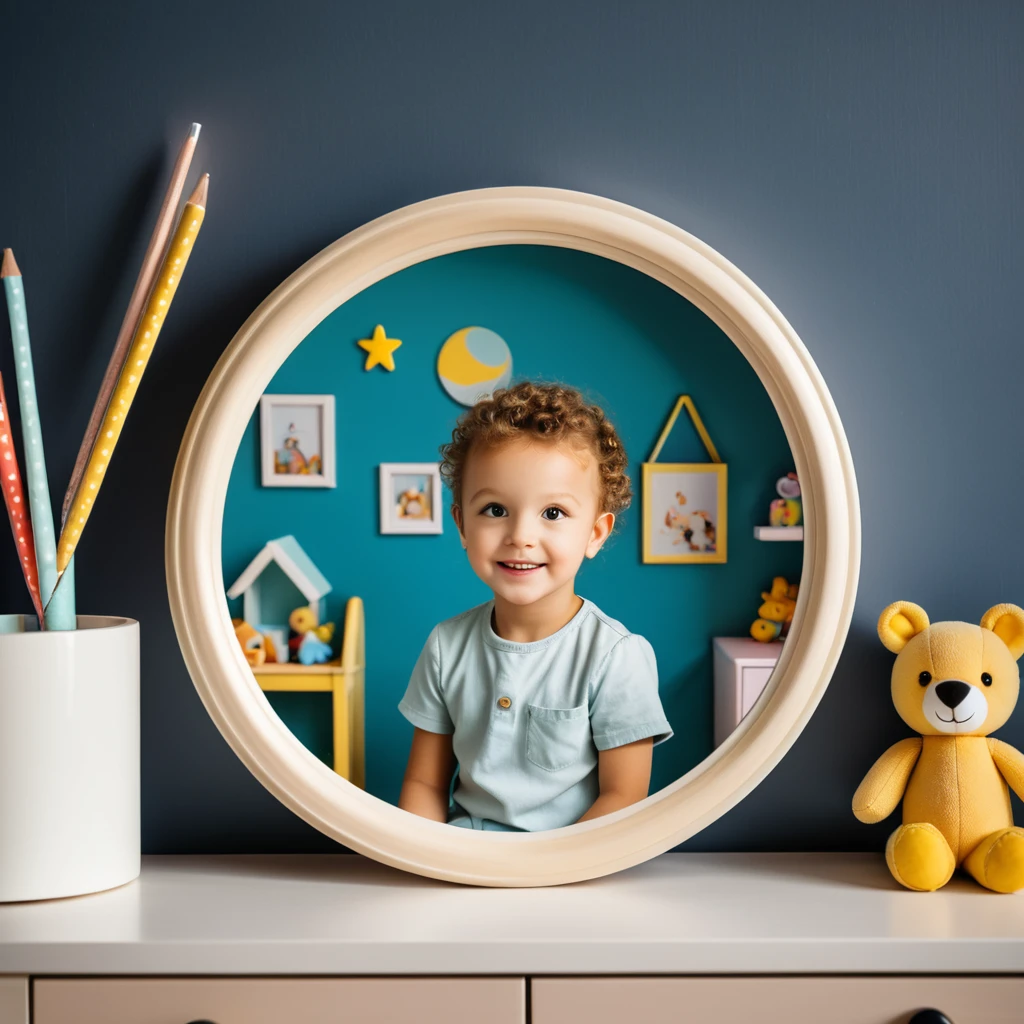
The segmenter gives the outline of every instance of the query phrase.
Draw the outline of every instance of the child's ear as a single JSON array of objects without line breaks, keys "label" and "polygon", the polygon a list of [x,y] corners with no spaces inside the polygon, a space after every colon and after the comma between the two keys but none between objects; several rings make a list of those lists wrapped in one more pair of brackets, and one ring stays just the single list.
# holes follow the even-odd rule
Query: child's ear
[{"label": "child's ear", "polygon": [[586,552],[586,557],[593,558],[600,549],[612,530],[615,520],[614,513],[606,512],[599,516],[594,525],[592,533]]},{"label": "child's ear", "polygon": [[461,510],[460,506],[454,503],[450,507],[451,513],[459,533],[463,548],[466,548],[466,543],[462,525]]}]

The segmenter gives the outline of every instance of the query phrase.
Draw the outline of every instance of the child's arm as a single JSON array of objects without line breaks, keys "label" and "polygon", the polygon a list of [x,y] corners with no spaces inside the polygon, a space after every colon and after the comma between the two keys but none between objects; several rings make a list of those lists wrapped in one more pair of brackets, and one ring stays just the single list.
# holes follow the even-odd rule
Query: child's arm
[{"label": "child's arm", "polygon": [[647,797],[650,781],[653,746],[653,737],[598,752],[598,767],[600,794],[598,798],[578,821],[583,822],[621,809]]},{"label": "child's arm", "polygon": [[443,823],[447,821],[450,787],[455,765],[452,734],[431,733],[416,726],[398,804],[400,808],[423,817]]}]

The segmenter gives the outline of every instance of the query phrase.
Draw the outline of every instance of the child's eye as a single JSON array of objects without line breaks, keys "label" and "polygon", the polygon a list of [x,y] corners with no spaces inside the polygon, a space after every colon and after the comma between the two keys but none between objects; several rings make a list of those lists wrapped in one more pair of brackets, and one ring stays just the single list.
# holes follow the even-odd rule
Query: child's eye
[{"label": "child's eye", "polygon": [[[558,519],[566,517],[566,513],[562,509],[555,507],[549,507],[541,514],[550,521],[558,521]],[[554,513],[554,515],[550,515],[549,513]]]},{"label": "child's eye", "polygon": [[[490,503],[481,510],[481,514],[486,516],[495,518],[505,516],[506,510],[500,504],[494,503]],[[491,514],[490,515],[491,510],[496,510]]]}]

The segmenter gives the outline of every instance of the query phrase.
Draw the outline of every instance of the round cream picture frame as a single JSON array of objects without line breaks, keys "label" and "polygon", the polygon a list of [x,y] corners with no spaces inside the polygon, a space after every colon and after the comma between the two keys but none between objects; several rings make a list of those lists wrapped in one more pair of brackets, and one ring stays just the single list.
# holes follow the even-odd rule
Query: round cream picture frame
[{"label": "round cream picture frame", "polygon": [[[839,417],[821,375],[793,329],[766,296],[743,274],[709,246],[664,220],[619,202],[577,192],[537,187],[502,187],[441,196],[387,214],[337,240],[293,273],[250,316],[222,355],[197,401],[180,448],[172,483],[166,528],[166,568],[172,617],[186,665],[208,713],[236,754],[267,789],[304,820],[352,850],[400,869],[453,882],[491,886],[535,886],[565,883],[601,876],[638,864],[679,844],[732,808],[766,776],[793,744],[825,691],[849,629],[859,573],[860,515],[852,458]],[[221,530],[228,484],[236,452],[261,396],[288,355],[333,310],[368,286],[417,262],[465,249],[506,244],[552,245],[593,253],[641,271],[687,298],[719,326],[744,355],[769,393],[790,444],[803,494],[805,551],[798,608],[776,670],[757,704],[726,742],[687,774],[639,803],[589,822],[538,833],[485,832],[456,828],[412,815],[353,786],[307,750],[274,713],[255,680],[234,635],[226,600],[221,557]]]}]

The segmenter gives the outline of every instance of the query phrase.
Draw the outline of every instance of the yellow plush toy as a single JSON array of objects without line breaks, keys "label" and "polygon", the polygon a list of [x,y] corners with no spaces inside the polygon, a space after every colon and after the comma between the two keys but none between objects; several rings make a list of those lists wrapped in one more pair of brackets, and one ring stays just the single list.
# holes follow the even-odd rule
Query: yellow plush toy
[{"label": "yellow plush toy", "polygon": [[1024,609],[1005,603],[986,611],[979,626],[961,622],[930,623],[924,609],[903,600],[887,607],[879,617],[878,632],[883,644],[896,655],[890,688],[898,714],[920,735],[895,743],[872,767],[852,798],[854,815],[866,824],[881,821],[903,800],[903,823],[889,838],[886,849],[887,864],[896,880],[912,890],[933,891],[944,885],[959,866],[989,890],[1006,893],[1024,888],[1024,829],[1013,825],[1008,786],[1024,798],[1024,756],[1012,746],[988,736],[1008,720],[1020,693],[1017,661],[1024,652]]},{"label": "yellow plush toy", "polygon": [[751,626],[750,635],[756,640],[767,643],[787,634],[794,615],[798,593],[798,584],[789,584],[784,577],[778,576],[773,578],[772,588],[770,592],[761,592],[763,603],[758,610],[758,617]]}]

